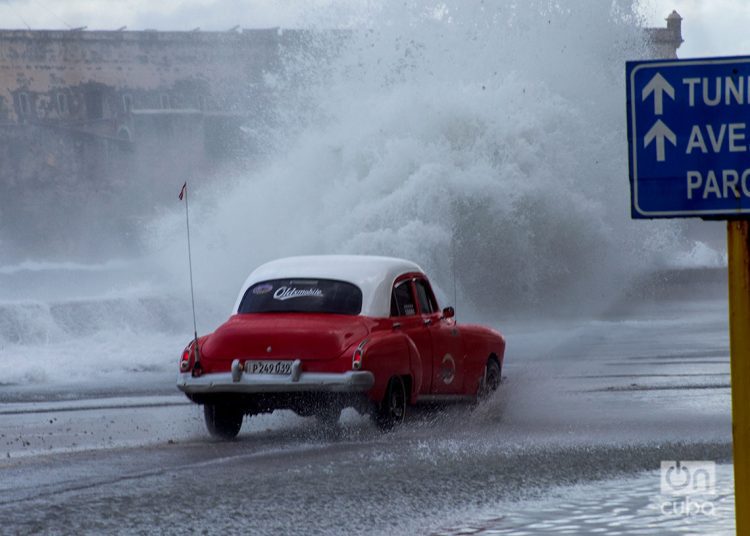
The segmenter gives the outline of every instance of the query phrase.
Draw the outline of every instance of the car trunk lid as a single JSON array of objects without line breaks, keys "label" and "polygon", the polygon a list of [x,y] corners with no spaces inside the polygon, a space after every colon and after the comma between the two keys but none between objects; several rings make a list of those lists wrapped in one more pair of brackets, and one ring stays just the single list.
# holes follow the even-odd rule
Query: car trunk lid
[{"label": "car trunk lid", "polygon": [[324,314],[280,313],[235,314],[207,338],[201,350],[203,359],[217,363],[222,362],[231,363],[233,359],[272,360],[296,359],[307,360],[326,360],[338,358],[352,343],[359,343],[367,334],[368,330],[362,318],[355,316]]}]

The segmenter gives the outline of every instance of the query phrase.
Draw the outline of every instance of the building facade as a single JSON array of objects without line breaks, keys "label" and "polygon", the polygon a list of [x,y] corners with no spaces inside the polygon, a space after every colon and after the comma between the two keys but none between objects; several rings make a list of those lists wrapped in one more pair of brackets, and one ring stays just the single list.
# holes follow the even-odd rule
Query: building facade
[{"label": "building facade", "polygon": [[[90,222],[96,218],[100,226],[111,226],[108,236],[122,236],[125,243],[131,226],[134,230],[154,207],[173,198],[175,187],[188,179],[195,185],[224,168],[250,167],[260,151],[255,124],[266,121],[275,101],[273,84],[264,83],[281,72],[283,52],[314,54],[308,45],[309,32],[269,29],[214,32],[0,30],[0,245],[7,250],[13,244],[38,244],[51,255],[80,247],[80,236],[90,232]],[[674,12],[667,19],[667,28],[645,29],[653,57],[674,57],[681,42],[681,18]],[[70,213],[90,210],[89,216],[72,220]],[[102,249],[95,242],[90,247],[94,255]]]},{"label": "building facade", "polygon": [[[98,31],[52,31],[0,30],[0,127],[30,125],[136,144],[142,133],[155,132],[160,136],[183,131],[188,127],[219,134],[223,131],[236,129],[237,124],[266,110],[271,99],[262,77],[279,70],[279,47],[294,40],[295,32],[270,29],[220,32]],[[674,58],[682,40],[680,15],[673,11],[667,18],[667,27],[645,29],[653,58]],[[207,143],[207,152],[221,154],[220,147]]]},{"label": "building facade", "polygon": [[675,11],[673,11],[666,19],[667,26],[663,28],[647,28],[645,31],[652,58],[659,58],[672,59],[677,58],[677,50],[683,42],[681,25],[682,17]]},{"label": "building facade", "polygon": [[[141,134],[155,133],[161,138],[190,129],[204,130],[218,134],[237,125],[242,119],[266,109],[268,96],[262,82],[264,74],[277,69],[278,53],[283,34],[276,30],[253,30],[237,32],[28,31],[0,30],[0,127],[5,128],[26,125],[132,144],[137,142]],[[208,151],[217,148],[207,144]]]},{"label": "building facade", "polygon": [[[94,210],[94,206],[111,207],[103,213],[79,220],[105,219],[102,225],[112,225],[109,236],[122,236],[125,243],[128,226],[135,227],[149,210],[171,198],[175,185],[189,179],[195,184],[226,166],[243,166],[252,160],[256,147],[245,126],[264,119],[273,96],[263,78],[278,71],[282,48],[293,42],[296,33],[273,29],[220,32],[96,31],[46,31],[0,30],[0,245],[39,243],[52,254],[79,246],[75,237],[89,231],[78,227],[65,214]],[[66,220],[67,232],[54,222]],[[91,245],[94,254],[100,246]]]}]

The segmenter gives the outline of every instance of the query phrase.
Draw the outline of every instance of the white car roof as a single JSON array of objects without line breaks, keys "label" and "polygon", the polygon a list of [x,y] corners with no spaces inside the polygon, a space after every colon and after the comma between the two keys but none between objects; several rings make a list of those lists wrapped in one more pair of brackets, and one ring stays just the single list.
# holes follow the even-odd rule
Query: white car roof
[{"label": "white car roof", "polygon": [[386,317],[390,315],[391,290],[394,282],[399,276],[408,273],[425,273],[417,264],[403,259],[387,257],[356,255],[319,255],[317,256],[301,256],[284,258],[265,263],[254,270],[249,276],[242,287],[234,307],[234,313],[238,311],[240,303],[248,288],[259,282],[276,279],[299,278],[313,278],[339,280],[351,283],[359,287],[363,295],[361,315],[373,317]]}]

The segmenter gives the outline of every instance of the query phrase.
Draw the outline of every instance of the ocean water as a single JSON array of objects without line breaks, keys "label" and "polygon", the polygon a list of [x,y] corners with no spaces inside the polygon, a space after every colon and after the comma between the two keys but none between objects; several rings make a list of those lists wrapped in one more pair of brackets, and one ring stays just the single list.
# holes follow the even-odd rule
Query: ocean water
[{"label": "ocean water", "polygon": [[124,382],[133,383],[175,369],[179,353],[190,336],[187,328],[191,323],[189,304],[184,294],[173,294],[140,260],[90,264],[71,262],[27,262],[0,267],[0,361],[4,368],[0,386],[37,385],[83,382],[95,382],[112,385]]},{"label": "ocean water", "polygon": [[[227,317],[243,279],[259,263],[285,255],[331,253],[394,255],[415,260],[427,270],[438,290],[441,305],[456,305],[461,317],[482,320],[540,313],[594,315],[618,301],[638,277],[660,270],[723,265],[722,253],[687,237],[678,222],[633,222],[629,217],[625,118],[624,61],[647,55],[636,2],[585,0],[486,3],[480,0],[406,1],[383,0],[359,3],[343,11],[332,6],[311,9],[305,47],[286,50],[283,73],[267,73],[266,82],[279,98],[269,121],[248,124],[267,150],[253,172],[228,174],[201,181],[205,186],[189,192],[198,331],[208,333]],[[180,185],[175,185],[174,210],[138,222],[137,231],[144,250],[137,258],[90,261],[36,258],[0,260],[0,361],[10,370],[3,383],[42,383],[81,378],[169,371],[192,332],[183,206],[175,199]]]}]

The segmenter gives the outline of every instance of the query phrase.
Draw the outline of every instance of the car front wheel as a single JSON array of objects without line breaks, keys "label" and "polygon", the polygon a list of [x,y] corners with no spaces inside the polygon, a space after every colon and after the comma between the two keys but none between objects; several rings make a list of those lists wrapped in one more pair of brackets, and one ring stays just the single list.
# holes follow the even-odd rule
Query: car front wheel
[{"label": "car front wheel", "polygon": [[204,415],[208,431],[212,437],[223,439],[232,439],[237,436],[241,428],[244,416],[243,412],[231,406],[218,404],[207,404],[204,405]]},{"label": "car front wheel", "polygon": [[389,381],[383,400],[378,406],[374,415],[375,421],[379,428],[384,431],[387,431],[402,423],[405,417],[407,399],[406,390],[403,379],[398,376],[394,376]]}]

